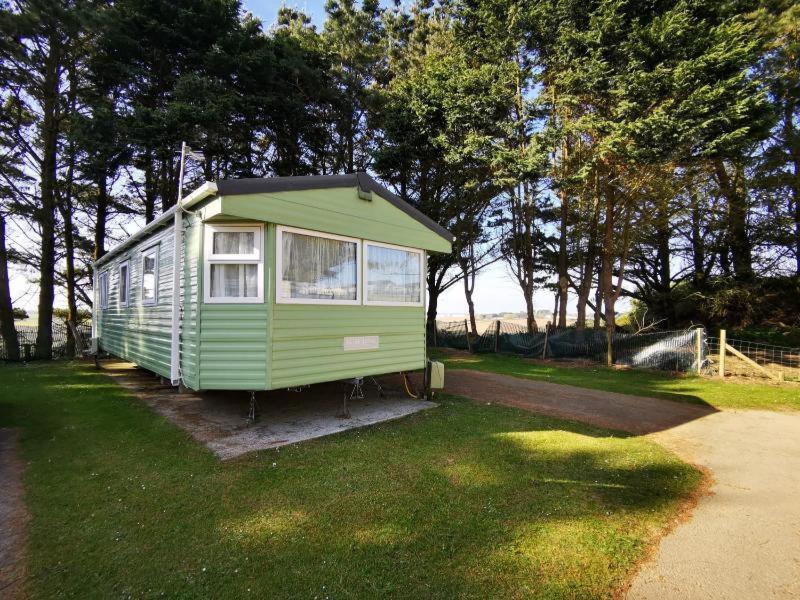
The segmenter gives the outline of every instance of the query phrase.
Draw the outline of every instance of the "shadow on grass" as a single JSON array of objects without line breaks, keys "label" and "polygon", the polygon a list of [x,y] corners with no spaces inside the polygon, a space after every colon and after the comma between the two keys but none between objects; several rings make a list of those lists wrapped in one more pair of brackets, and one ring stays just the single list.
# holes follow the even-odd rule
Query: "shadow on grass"
[{"label": "shadow on grass", "polygon": [[563,596],[601,597],[610,595],[640,557],[654,529],[661,528],[698,481],[699,474],[647,440],[497,406],[488,407],[443,395],[438,408],[397,421],[222,463],[99,373],[58,367],[54,372],[31,370],[0,383],[4,397],[1,418],[25,428],[24,451],[29,464],[26,482],[32,514],[29,570],[33,595],[77,594],[91,588],[98,596],[130,595],[214,597],[275,596],[450,598],[454,597]]}]

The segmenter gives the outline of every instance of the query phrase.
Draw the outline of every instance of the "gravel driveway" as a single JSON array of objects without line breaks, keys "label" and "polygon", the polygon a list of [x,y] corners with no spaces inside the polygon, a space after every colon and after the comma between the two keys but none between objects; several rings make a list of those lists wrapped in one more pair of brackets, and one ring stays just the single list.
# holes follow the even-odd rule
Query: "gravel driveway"
[{"label": "gravel driveway", "polygon": [[447,372],[446,391],[484,402],[495,402],[545,414],[639,434],[646,434],[687,461],[709,470],[714,478],[709,494],[701,498],[690,517],[671,532],[633,580],[626,597],[630,599],[707,599],[800,598],[800,414],[759,411],[718,411],[714,408],[534,381],[490,373],[456,370]]}]

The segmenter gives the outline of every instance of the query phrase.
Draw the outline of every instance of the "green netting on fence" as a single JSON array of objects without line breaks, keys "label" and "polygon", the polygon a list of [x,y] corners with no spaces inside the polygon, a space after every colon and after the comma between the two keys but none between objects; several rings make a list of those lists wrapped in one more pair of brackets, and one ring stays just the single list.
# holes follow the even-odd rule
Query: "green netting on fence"
[{"label": "green netting on fence", "polygon": [[[579,359],[602,363],[607,362],[607,333],[603,330],[566,328],[562,329],[551,329],[529,333],[525,327],[512,323],[497,321],[491,323],[471,346],[473,352],[494,352],[514,354],[532,358]],[[615,364],[676,371],[696,371],[697,361],[697,334],[695,330],[677,331],[662,331],[639,334],[615,332],[612,342],[613,359]],[[441,339],[444,343],[431,343],[440,347],[467,349],[465,323],[460,323],[460,332],[464,341],[460,346],[452,342],[456,323],[450,324],[440,324],[436,334],[437,342]],[[442,329],[442,325],[450,326]]]},{"label": "green netting on fence", "polygon": [[435,328],[429,328],[427,333],[428,344],[433,347],[448,348],[464,350],[469,350],[470,348],[466,323],[463,321],[454,321],[452,322],[437,322]]}]

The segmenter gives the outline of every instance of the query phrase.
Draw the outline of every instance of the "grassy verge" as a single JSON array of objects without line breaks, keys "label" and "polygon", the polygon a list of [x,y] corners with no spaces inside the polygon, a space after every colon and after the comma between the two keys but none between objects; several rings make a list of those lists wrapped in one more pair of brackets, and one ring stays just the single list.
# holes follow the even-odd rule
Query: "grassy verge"
[{"label": "grassy verge", "polygon": [[613,369],[598,365],[586,366],[563,366],[548,362],[532,360],[509,355],[452,353],[439,350],[431,353],[452,369],[469,369],[493,372],[530,379],[643,396],[655,397],[678,401],[712,405],[718,408],[741,408],[779,410],[800,410],[800,385],[789,383],[780,385],[722,381],[696,376],[681,376],[653,371],[630,369]]},{"label": "grassy verge", "polygon": [[437,408],[400,420],[222,463],[172,425],[143,406],[106,377],[86,367],[42,364],[26,367],[0,367],[0,426],[21,426],[26,472],[26,499],[32,515],[28,555],[28,591],[31,597],[292,597],[310,598],[607,597],[622,583],[653,540],[700,481],[699,473],[645,438],[614,436],[603,430],[444,396]]}]

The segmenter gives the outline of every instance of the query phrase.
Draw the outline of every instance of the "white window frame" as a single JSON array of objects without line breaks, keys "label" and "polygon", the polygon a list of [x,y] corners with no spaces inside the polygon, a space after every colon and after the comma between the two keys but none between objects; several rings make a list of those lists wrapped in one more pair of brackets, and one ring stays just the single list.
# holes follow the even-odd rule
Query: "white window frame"
[{"label": "white window frame", "polygon": [[99,274],[98,279],[99,290],[98,291],[98,300],[101,311],[108,308],[108,300],[110,288],[109,287],[109,274],[108,270],[104,270]]},{"label": "white window frame", "polygon": [[[160,248],[159,243],[142,251],[141,258],[140,296],[142,305],[148,306],[158,304],[159,286]],[[144,296],[145,259],[152,256],[155,258],[154,263],[154,295],[152,299],[146,299]]]},{"label": "white window frame", "polygon": [[[317,231],[279,225],[276,229],[276,252],[275,289],[276,303],[283,304],[306,304],[327,305],[346,306],[361,305],[363,276],[362,269],[362,240],[360,239]],[[300,298],[286,298],[282,296],[282,238],[284,232],[295,233],[310,236],[355,243],[356,247],[356,300],[351,300],[310,299]]]},{"label": "white window frame", "polygon": [[[264,302],[264,281],[263,260],[264,228],[263,224],[227,224],[222,225],[204,224],[204,303],[211,304],[256,304]],[[210,273],[212,264],[257,264],[257,295],[253,297],[211,297],[211,278]],[[254,232],[254,242],[255,254],[213,254],[213,234],[217,232]]]},{"label": "white window frame", "polygon": [[[425,256],[424,251],[420,249],[402,246],[379,242],[364,240],[364,249],[365,259],[363,263],[364,305],[375,306],[424,307],[426,292],[425,286],[426,282],[425,275],[426,271]],[[375,301],[369,299],[369,273],[368,258],[369,246],[379,247],[400,250],[416,254],[420,257],[420,300],[416,302]]]},{"label": "white window frame", "polygon": [[[130,261],[127,259],[119,263],[117,270],[118,276],[118,292],[117,296],[118,306],[123,307],[128,307],[130,304],[130,295],[131,291],[130,286],[131,280],[130,265]],[[126,293],[124,302],[123,302],[121,293],[122,289],[122,272],[123,266],[125,269],[125,289]]]}]

